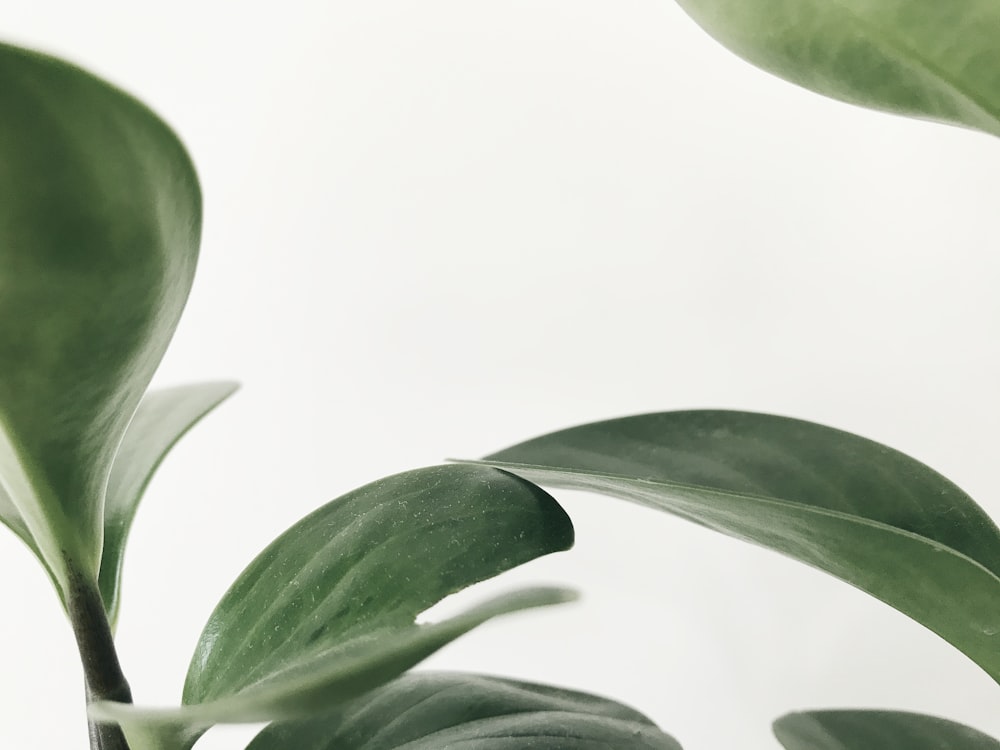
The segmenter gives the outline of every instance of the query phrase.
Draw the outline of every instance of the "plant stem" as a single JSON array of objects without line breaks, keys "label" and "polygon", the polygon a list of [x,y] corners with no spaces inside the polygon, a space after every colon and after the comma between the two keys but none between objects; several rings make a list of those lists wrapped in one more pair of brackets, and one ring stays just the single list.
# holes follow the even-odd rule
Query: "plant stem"
[{"label": "plant stem", "polygon": [[[70,588],[67,599],[67,609],[78,647],[84,671],[87,704],[101,699],[128,703],[132,702],[131,690],[121,668],[101,596],[95,585],[71,570],[70,575]],[[88,719],[91,750],[130,750],[120,727],[116,725],[92,722]]]}]

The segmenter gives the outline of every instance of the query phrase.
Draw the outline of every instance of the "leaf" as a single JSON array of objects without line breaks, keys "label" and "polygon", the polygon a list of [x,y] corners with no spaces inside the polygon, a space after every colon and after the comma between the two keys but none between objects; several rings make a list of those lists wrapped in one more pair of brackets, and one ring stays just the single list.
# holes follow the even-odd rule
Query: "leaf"
[{"label": "leaf", "polygon": [[272,543],[239,577],[212,614],[199,641],[187,675],[182,708],[161,710],[106,703],[92,707],[93,718],[120,722],[137,750],[146,736],[173,737],[177,748],[176,738],[190,740],[210,724],[300,717],[356,696],[389,681],[466,631],[499,614],[571,600],[572,595],[563,589],[530,589],[491,600],[451,619],[428,625],[415,625],[415,617],[446,596],[533,559],[572,546],[573,530],[567,515],[549,495],[529,482],[491,468],[446,465],[417,470],[382,479],[352,492],[308,515]]},{"label": "leaf", "polygon": [[764,546],[827,572],[879,598],[944,637],[1000,682],[1000,578],[1000,533],[985,512],[951,482],[919,462],[885,446],[845,432],[807,422],[768,415],[725,411],[681,411],[630,417],[577,427],[537,438],[488,456],[482,463],[500,467],[543,484],[587,490],[620,497],[679,516],[734,537]]},{"label": "leaf", "polygon": [[104,538],[99,580],[101,592],[112,626],[116,623],[120,605],[121,572],[126,541],[140,500],[151,478],[168,452],[187,431],[235,391],[239,385],[230,381],[189,385],[149,392],[144,397],[127,429],[112,466],[107,489],[104,513]]},{"label": "leaf", "polygon": [[580,750],[598,748],[618,748],[640,750],[680,750],[680,746],[639,712],[608,699],[547,686],[472,674],[421,672],[405,676],[317,718],[269,725],[248,745],[247,750],[389,750],[433,750],[458,746],[472,750]]},{"label": "leaf", "polygon": [[568,590],[550,588],[532,588],[496,597],[440,623],[377,632],[335,645],[311,661],[299,659],[287,669],[266,677],[233,695],[172,709],[143,708],[128,704],[107,701],[91,703],[88,709],[91,719],[120,724],[132,750],[188,750],[205,730],[218,723],[249,723],[311,715],[326,710],[337,702],[353,698],[396,677],[459,636],[494,617],[526,609],[571,601],[576,597]]},{"label": "leaf", "polygon": [[972,728],[947,720],[915,713],[869,710],[824,710],[788,714],[774,722],[774,734],[787,750],[1000,750],[1000,742]]},{"label": "leaf", "polygon": [[196,176],[185,150],[167,126],[135,99],[78,68],[47,56],[0,44],[0,230],[0,483],[4,491],[0,516],[42,559],[66,601],[71,573],[95,582],[102,552],[104,488],[118,444],[177,323],[191,283],[200,235],[201,203]]},{"label": "leaf", "polygon": [[682,8],[705,30],[733,52],[761,68],[814,91],[855,104],[921,118],[958,124],[1000,136],[1000,4],[993,0],[880,0],[677,0]]}]

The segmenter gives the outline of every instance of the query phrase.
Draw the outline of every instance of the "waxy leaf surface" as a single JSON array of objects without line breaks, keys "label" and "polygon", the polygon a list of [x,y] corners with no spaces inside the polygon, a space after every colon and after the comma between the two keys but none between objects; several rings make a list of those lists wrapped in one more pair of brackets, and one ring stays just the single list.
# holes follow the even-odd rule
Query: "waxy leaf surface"
[{"label": "waxy leaf surface", "polygon": [[625,750],[680,750],[680,746],[639,712],[610,700],[569,690],[474,674],[424,672],[411,673],[316,718],[290,722],[279,722],[266,727],[250,744],[246,750],[397,750],[436,750],[458,746],[470,750],[593,750],[597,748],[621,748]]},{"label": "waxy leaf surface", "polygon": [[803,421],[762,414],[722,411],[686,411],[645,415],[585,425],[537,438],[488,456],[484,461],[543,484],[580,489],[616,496],[668,512],[745,541],[767,547],[832,574],[873,595],[933,630],[969,656],[995,679],[1000,681],[1000,534],[991,519],[958,487],[926,466],[890,448],[846,432]]},{"label": "waxy leaf surface", "polygon": [[442,622],[417,625],[415,618],[444,597],[545,554],[570,548],[574,537],[570,520],[556,502],[536,485],[509,474],[485,467],[443,466],[407,472],[371,483],[322,507],[281,535],[243,572],[212,614],[200,639],[186,678],[182,708],[158,710],[108,703],[92,706],[93,717],[120,722],[135,750],[151,747],[186,747],[207,727],[218,722],[241,722],[305,716],[354,697],[391,680],[455,638],[495,616],[523,609],[568,601],[573,595],[562,589],[529,589],[498,597]]},{"label": "waxy leaf surface", "polygon": [[823,710],[788,714],[774,722],[775,736],[787,750],[1000,750],[1000,742],[972,728],[947,720],[915,713],[871,710]]},{"label": "waxy leaf surface", "polygon": [[192,280],[200,235],[201,207],[198,184],[191,162],[177,138],[154,114],[130,96],[75,67],[46,56],[0,44],[0,363],[0,518],[38,554],[66,601],[71,576],[96,580],[102,551],[104,489],[118,444],[177,323]]},{"label": "waxy leaf surface", "polygon": [[717,40],[748,61],[779,76],[823,94],[868,107],[975,128],[996,135],[1000,134],[1000,4],[993,0],[737,0],[677,0],[682,8]]},{"label": "waxy leaf surface", "polygon": [[153,391],[145,395],[127,429],[113,463],[106,493],[104,538],[99,580],[101,593],[112,625],[116,622],[120,606],[120,591],[123,559],[126,542],[139,503],[150,480],[167,453],[189,429],[236,390],[237,384],[230,382],[214,382],[189,385]]}]

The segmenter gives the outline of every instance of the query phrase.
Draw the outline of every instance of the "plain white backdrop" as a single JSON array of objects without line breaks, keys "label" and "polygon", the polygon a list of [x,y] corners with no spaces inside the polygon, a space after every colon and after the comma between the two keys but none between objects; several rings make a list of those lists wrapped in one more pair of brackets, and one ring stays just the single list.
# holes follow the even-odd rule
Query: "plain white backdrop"
[{"label": "plain white backdrop", "polygon": [[[142,97],[182,135],[201,173],[207,211],[201,262],[192,297],[155,384],[237,377],[245,388],[183,441],[161,469],[140,510],[127,557],[119,649],[139,703],[176,704],[189,656],[204,620],[233,577],[271,538],[318,505],[373,478],[453,457],[475,457],[554,428],[632,413],[702,407],[769,411],[831,424],[895,446],[949,475],[997,517],[1000,358],[998,329],[1000,142],[980,134],[858,110],[805,92],[748,66],[711,41],[669,0],[398,0],[262,3],[3,0],[2,37],[69,58]],[[558,492],[578,526],[578,548],[493,581],[472,596],[526,582],[561,583],[583,591],[582,604],[496,621],[442,651],[427,666],[506,674],[609,694],[643,709],[691,750],[776,748],[768,722],[785,711],[810,707],[890,707],[944,715],[1000,736],[1000,691],[977,667],[932,634],[848,586],[767,552],[620,501]],[[85,749],[81,679],[71,635],[44,575],[12,534],[1,534],[0,747]],[[253,731],[245,728],[211,732],[199,748],[238,748]]]}]

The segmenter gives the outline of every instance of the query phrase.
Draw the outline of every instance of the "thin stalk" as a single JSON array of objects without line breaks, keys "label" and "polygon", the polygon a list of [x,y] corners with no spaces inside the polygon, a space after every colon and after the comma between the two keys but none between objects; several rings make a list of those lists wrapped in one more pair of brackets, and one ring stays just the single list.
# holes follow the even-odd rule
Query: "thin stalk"
[{"label": "thin stalk", "polygon": [[[132,699],[130,687],[121,669],[111,630],[100,593],[94,584],[71,572],[67,604],[67,609],[76,640],[84,672],[87,703],[103,700],[131,703]],[[130,750],[120,727],[116,725],[92,722],[88,719],[91,750]]]}]

